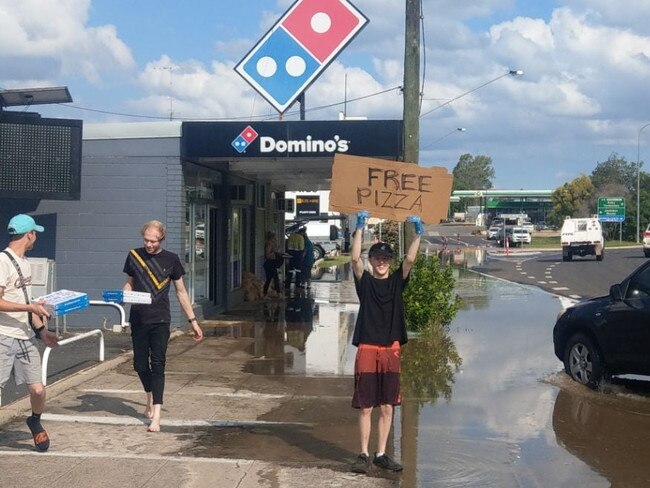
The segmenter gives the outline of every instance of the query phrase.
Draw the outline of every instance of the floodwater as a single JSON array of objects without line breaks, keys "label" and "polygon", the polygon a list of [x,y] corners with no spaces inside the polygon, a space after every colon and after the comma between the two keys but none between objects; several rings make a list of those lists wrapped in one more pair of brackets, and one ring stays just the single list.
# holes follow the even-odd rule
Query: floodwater
[{"label": "floodwater", "polygon": [[[399,479],[402,487],[562,487],[566,486],[621,487],[650,486],[650,465],[646,462],[650,453],[650,406],[649,383],[642,381],[619,381],[596,393],[569,380],[553,352],[552,327],[562,306],[558,298],[540,290],[488,277],[465,269],[485,258],[472,253],[465,261],[453,256],[459,266],[457,292],[464,304],[447,332],[439,331],[431,337],[416,337],[404,348],[403,371],[404,403],[396,412],[391,451],[406,467]],[[261,374],[349,377],[353,372],[355,349],[350,343],[357,309],[353,286],[336,283],[350,272],[343,269],[326,272],[324,280],[284,305],[266,304],[267,341],[256,341],[256,356],[281,358],[276,361],[251,362],[250,372]]]}]

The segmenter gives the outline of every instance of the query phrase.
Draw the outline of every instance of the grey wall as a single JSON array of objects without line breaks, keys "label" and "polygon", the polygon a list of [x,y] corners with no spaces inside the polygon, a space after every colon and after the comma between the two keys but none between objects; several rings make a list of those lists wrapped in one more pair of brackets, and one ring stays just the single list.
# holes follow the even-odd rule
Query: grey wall
[{"label": "grey wall", "polygon": [[[163,247],[182,256],[182,234],[184,219],[184,202],[180,156],[180,138],[154,138],[150,139],[88,140],[83,142],[81,201],[71,201],[0,199],[0,216],[3,228],[12,214],[29,212],[46,230],[30,255],[36,257],[48,257],[56,260],[57,288],[87,292],[91,299],[101,299],[101,291],[110,288],[121,288],[125,278],[122,268],[129,249],[142,246],[140,227],[147,220],[158,219],[167,226],[169,235]],[[118,314],[111,309],[92,307],[86,311],[68,315],[68,325],[100,326],[105,316],[109,325],[117,322]],[[172,288],[172,325],[186,326]]]}]

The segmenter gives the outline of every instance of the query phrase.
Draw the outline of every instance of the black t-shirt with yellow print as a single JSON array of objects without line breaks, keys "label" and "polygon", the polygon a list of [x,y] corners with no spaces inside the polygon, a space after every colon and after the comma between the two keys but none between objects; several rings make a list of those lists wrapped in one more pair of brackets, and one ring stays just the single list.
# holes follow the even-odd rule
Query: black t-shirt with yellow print
[{"label": "black t-shirt with yellow print", "polygon": [[171,319],[169,295],[169,291],[171,283],[186,274],[177,254],[162,249],[158,254],[148,254],[145,248],[138,248],[130,251],[125,263],[123,271],[129,276],[133,278],[133,291],[150,293],[152,298],[152,304],[131,304],[129,319],[132,326],[137,325],[150,325],[164,323],[170,323]]}]

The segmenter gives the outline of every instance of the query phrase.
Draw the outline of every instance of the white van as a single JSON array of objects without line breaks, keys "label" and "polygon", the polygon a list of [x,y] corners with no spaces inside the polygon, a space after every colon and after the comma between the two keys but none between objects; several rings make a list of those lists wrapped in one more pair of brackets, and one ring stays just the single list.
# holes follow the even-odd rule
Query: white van
[{"label": "white van", "polygon": [[561,229],[561,241],[563,261],[571,261],[574,255],[584,256],[589,255],[595,255],[597,261],[602,261],[604,256],[604,240],[601,222],[595,217],[591,218],[566,218]]}]

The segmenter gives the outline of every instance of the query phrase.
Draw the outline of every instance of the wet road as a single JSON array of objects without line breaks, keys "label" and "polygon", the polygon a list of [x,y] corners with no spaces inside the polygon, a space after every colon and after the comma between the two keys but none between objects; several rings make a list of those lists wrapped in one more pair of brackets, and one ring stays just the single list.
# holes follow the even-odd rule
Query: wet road
[{"label": "wet road", "polygon": [[[635,487],[650,486],[647,440],[650,436],[650,389],[647,382],[619,381],[596,393],[569,380],[553,353],[551,332],[561,300],[535,286],[517,284],[463,269],[479,265],[484,254],[474,252],[450,256],[459,267],[457,291],[464,303],[448,332],[411,340],[404,350],[403,370],[404,402],[396,414],[390,449],[406,468],[399,477],[384,480],[405,487]],[[189,339],[171,344],[165,419],[177,421],[153,440],[125,421],[137,418],[142,408],[139,384],[129,363],[52,402],[47,420],[57,439],[58,451],[81,461],[90,451],[109,460],[118,456],[156,454],[166,463],[171,455],[185,466],[195,466],[190,459],[239,459],[330,468],[343,473],[357,448],[355,412],[349,407],[355,349],[350,343],[358,306],[354,290],[344,269],[330,271],[307,292],[285,302],[260,303],[257,319],[242,326],[236,319],[206,331],[207,340],[195,347]],[[19,421],[1,432],[5,449],[23,451],[27,441]],[[267,425],[205,427],[205,418],[215,421],[279,422],[279,426]],[[97,416],[109,424],[101,428],[81,416]],[[463,361],[457,368],[449,365],[456,353]],[[323,487],[319,479],[308,484]]]},{"label": "wet road", "polygon": [[549,292],[579,300],[605,295],[609,292],[610,286],[621,281],[634,270],[647,261],[640,248],[623,248],[619,249],[607,249],[603,262],[598,262],[591,256],[576,258],[570,262],[563,262],[560,251],[528,252],[516,252],[507,257],[481,250],[482,255],[481,262],[473,267],[474,270],[519,283],[537,286]]}]

